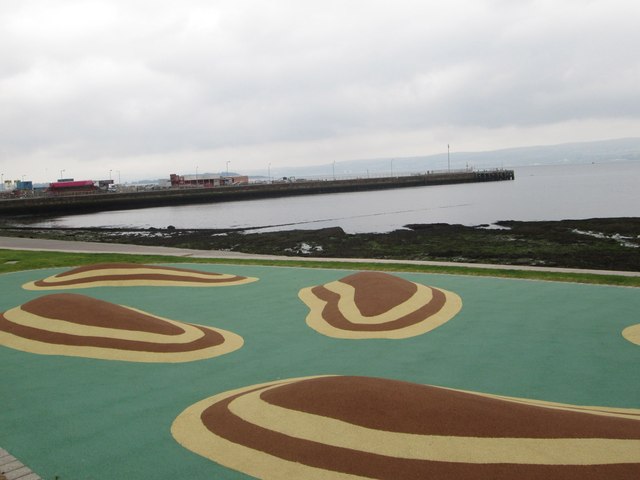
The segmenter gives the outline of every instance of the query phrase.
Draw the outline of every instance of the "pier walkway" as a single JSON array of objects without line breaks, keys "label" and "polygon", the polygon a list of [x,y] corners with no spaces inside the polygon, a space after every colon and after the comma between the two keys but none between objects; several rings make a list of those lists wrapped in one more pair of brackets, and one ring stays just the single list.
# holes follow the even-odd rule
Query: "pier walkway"
[{"label": "pier walkway", "polygon": [[42,195],[0,200],[0,215],[27,215],[66,214],[190,204],[223,202],[292,196],[366,191],[464,183],[514,180],[515,175],[513,170],[498,169],[478,171],[469,170],[444,172],[428,172],[419,174],[373,178],[322,180],[299,180],[291,182],[276,182],[265,184],[255,184],[200,188],[171,188],[140,192],[122,193],[104,192],[88,194],[61,196]]}]

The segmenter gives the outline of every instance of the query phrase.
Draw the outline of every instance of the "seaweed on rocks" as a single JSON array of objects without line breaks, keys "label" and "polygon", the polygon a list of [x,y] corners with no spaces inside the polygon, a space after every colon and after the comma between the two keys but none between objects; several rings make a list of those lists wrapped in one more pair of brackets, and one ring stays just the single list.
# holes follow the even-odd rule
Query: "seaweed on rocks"
[{"label": "seaweed on rocks", "polygon": [[12,227],[6,226],[0,228],[0,235],[151,245],[208,250],[222,250],[272,255],[338,258],[369,258],[403,260],[426,260],[513,265],[530,265],[609,270],[640,271],[640,217],[530,222],[516,221],[502,221],[493,226],[472,226],[441,224],[413,224],[388,233],[365,233],[351,234],[338,227],[313,230],[296,230],[265,232],[254,232],[250,230],[227,230],[162,228],[146,229],[77,229]]}]

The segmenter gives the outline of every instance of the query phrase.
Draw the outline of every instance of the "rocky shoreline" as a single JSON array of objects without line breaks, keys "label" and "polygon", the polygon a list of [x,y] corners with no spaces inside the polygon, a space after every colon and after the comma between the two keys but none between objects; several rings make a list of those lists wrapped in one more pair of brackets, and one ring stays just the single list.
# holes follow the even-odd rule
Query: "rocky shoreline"
[{"label": "rocky shoreline", "polygon": [[468,226],[440,224],[408,225],[403,229],[387,233],[346,234],[340,227],[315,230],[295,230],[259,233],[248,230],[179,229],[170,227],[162,229],[58,228],[19,227],[6,224],[0,227],[0,236],[9,236],[149,245],[208,250],[217,250],[298,257],[365,258],[404,260],[421,260],[503,264],[631,271],[640,271],[640,217],[533,222],[503,221],[493,225]]}]

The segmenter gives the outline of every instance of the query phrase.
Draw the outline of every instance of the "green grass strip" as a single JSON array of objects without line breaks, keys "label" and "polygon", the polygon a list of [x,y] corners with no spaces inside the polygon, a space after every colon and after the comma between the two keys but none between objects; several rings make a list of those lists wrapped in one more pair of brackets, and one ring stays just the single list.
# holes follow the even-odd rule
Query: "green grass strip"
[{"label": "green grass strip", "polygon": [[573,273],[518,270],[511,269],[507,266],[503,269],[490,269],[477,267],[422,265],[399,263],[354,262],[299,260],[232,259],[218,258],[196,258],[171,256],[104,253],[83,253],[36,251],[10,250],[0,249],[0,273],[6,273],[34,269],[77,266],[86,264],[123,262],[128,263],[201,263],[295,267],[331,269],[364,270],[448,274],[523,279],[636,287],[640,287],[640,277],[631,277],[615,275],[604,275],[585,273]]}]

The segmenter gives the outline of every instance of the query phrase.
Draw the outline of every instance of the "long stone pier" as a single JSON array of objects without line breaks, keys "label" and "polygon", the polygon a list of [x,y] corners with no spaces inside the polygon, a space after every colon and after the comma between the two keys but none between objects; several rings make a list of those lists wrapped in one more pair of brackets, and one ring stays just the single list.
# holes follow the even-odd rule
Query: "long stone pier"
[{"label": "long stone pier", "polygon": [[123,193],[105,192],[79,195],[57,196],[44,195],[21,198],[0,200],[0,215],[47,215],[80,213],[202,203],[209,203],[290,196],[375,190],[464,183],[515,180],[514,170],[497,169],[497,170],[442,172],[428,172],[423,174],[342,180],[302,180],[291,182],[205,188],[172,188],[150,191]]}]

